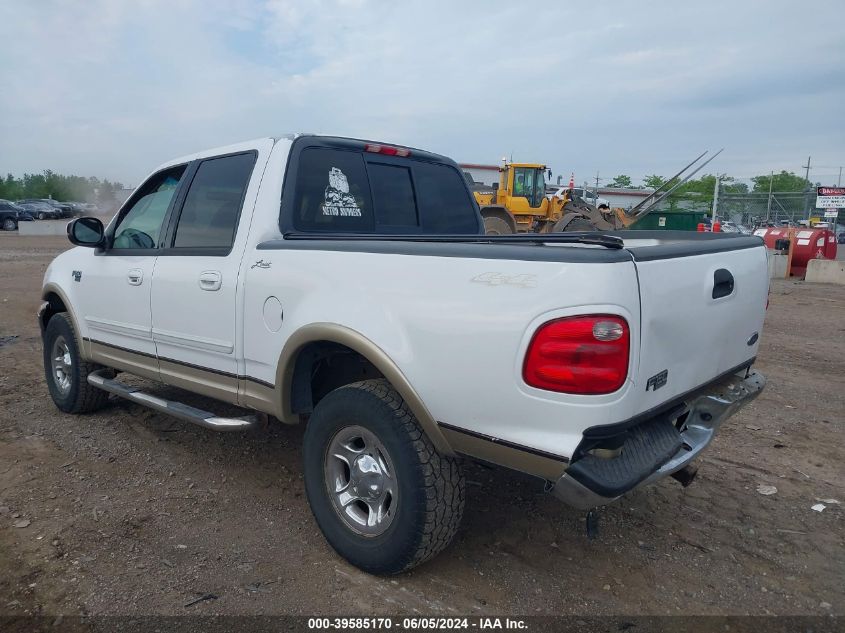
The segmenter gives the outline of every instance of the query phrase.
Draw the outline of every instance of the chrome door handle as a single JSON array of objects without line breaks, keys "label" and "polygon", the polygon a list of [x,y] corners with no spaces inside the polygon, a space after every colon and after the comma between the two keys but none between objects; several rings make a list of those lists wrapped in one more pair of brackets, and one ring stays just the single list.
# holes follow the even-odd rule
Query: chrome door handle
[{"label": "chrome door handle", "polygon": [[127,280],[130,285],[138,286],[142,284],[143,280],[143,271],[140,269],[130,269],[127,274]]},{"label": "chrome door handle", "polygon": [[199,286],[202,290],[211,291],[216,291],[220,289],[222,285],[222,274],[218,271],[204,271],[200,274],[199,281]]}]

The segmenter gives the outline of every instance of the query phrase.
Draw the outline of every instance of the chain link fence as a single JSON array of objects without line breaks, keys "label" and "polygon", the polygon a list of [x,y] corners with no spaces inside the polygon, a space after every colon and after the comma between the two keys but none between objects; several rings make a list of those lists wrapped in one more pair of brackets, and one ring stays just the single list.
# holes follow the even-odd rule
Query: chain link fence
[{"label": "chain link fence", "polygon": [[[732,193],[720,191],[717,207],[717,215],[750,228],[764,225],[768,222],[778,224],[789,222],[795,224],[810,217],[823,217],[824,210],[815,209],[816,196],[814,192],[798,191],[794,192],[772,192],[771,196],[764,192]],[[661,208],[684,210],[708,213],[712,210],[712,196],[698,198],[687,195],[660,205]],[[845,225],[845,210],[839,210],[838,222]]]}]

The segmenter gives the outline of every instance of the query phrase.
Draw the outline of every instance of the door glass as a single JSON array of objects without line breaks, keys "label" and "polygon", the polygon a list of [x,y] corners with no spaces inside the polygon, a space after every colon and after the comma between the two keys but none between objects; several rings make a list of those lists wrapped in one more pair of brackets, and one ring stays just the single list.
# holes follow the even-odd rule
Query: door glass
[{"label": "door glass", "polygon": [[186,167],[184,165],[165,170],[154,175],[142,186],[134,197],[134,201],[118,222],[114,235],[112,247],[116,249],[152,249],[157,248],[163,221]]},{"label": "door glass", "polygon": [[198,169],[191,183],[178,221],[173,248],[213,248],[230,249],[233,243],[245,192],[249,182],[255,161],[255,154],[251,152],[230,156],[203,160]]}]

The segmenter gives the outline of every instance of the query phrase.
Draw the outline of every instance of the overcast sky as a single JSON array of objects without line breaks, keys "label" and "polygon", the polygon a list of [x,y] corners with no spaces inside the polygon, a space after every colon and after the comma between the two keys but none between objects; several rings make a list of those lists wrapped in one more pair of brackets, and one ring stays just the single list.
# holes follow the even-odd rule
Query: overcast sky
[{"label": "overcast sky", "polygon": [[17,174],[47,170],[111,178],[133,186],[160,162],[197,150],[256,137],[295,131],[326,132],[405,144],[447,154],[460,162],[495,163],[502,157],[549,164],[557,175],[575,171],[577,181],[626,173],[638,180],[648,173],[672,174],[703,150],[727,147],[711,169],[743,177],[784,169],[798,172],[812,154],[811,180],[834,183],[845,158],[845,6],[844,0],[693,2],[591,1],[543,2],[405,2],[257,0],[4,0],[0,5],[0,171]]}]

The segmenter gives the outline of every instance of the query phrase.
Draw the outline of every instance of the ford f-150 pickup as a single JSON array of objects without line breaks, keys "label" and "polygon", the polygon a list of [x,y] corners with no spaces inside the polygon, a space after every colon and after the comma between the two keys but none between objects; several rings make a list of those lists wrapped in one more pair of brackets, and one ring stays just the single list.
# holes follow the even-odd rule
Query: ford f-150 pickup
[{"label": "ford f-150 pickup", "polygon": [[[753,370],[768,294],[766,250],[759,237],[711,233],[631,232],[485,236],[478,209],[455,162],[417,149],[344,138],[304,135],[256,140],[183,157],[160,166],[133,193],[106,228],[95,218],[82,217],[68,224],[68,239],[78,246],[58,256],[45,272],[40,313],[47,384],[56,407],[70,414],[101,409],[113,394],[214,430],[244,430],[270,418],[304,424],[303,469],[306,492],[317,523],[338,554],[371,573],[398,573],[431,557],[450,544],[465,504],[461,460],[467,457],[522,471],[543,480],[548,491],[576,508],[592,509],[668,474],[689,481],[693,459],[710,443],[722,422],[761,391],[766,380]],[[242,408],[243,415],[228,417],[165,398],[122,380],[122,371]]]}]

